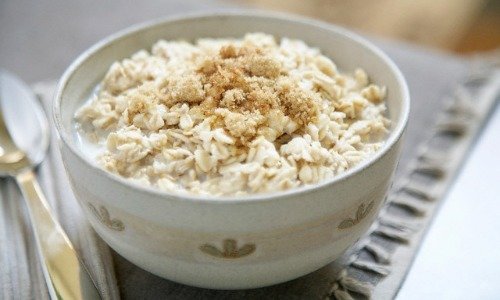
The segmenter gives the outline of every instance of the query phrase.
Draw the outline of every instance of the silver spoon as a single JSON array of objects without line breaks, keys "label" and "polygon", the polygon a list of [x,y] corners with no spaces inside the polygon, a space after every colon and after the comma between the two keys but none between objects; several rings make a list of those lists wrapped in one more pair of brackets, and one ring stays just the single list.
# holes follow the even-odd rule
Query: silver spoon
[{"label": "silver spoon", "polygon": [[100,295],[88,272],[79,259],[73,246],[60,225],[53,215],[35,176],[34,170],[42,161],[47,151],[49,143],[49,126],[45,115],[40,104],[27,86],[20,80],[5,71],[0,70],[0,177],[13,177],[19,185],[27,205],[48,289],[52,299],[100,299]]}]

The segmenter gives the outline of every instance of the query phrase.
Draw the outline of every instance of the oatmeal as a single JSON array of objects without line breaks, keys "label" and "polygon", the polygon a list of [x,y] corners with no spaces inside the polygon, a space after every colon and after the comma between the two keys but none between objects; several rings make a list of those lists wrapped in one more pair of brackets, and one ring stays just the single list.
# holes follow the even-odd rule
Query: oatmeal
[{"label": "oatmeal", "polygon": [[351,74],[339,72],[333,61],[301,41],[284,38],[277,42],[272,36],[253,32],[240,39],[199,39],[193,44],[182,41],[158,41],[149,52],[140,50],[130,58],[112,65],[94,95],[75,114],[77,130],[82,139],[100,149],[92,152],[99,165],[108,171],[136,181],[168,191],[212,195],[234,195],[278,191],[317,183],[341,173],[371,156],[383,145],[390,123],[384,115],[386,110],[384,102],[386,89],[370,82],[366,72],[359,68]]}]

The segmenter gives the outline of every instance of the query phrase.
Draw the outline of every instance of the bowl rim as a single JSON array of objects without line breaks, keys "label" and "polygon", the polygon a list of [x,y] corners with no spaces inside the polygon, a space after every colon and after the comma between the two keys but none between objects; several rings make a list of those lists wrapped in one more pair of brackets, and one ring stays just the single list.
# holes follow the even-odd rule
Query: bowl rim
[{"label": "bowl rim", "polygon": [[[357,34],[340,26],[289,13],[273,12],[251,9],[220,9],[210,11],[183,13],[158,18],[130,26],[106,37],[91,46],[77,57],[64,72],[57,85],[56,92],[53,99],[52,115],[60,142],[65,144],[75,156],[99,175],[103,176],[125,187],[166,199],[178,200],[202,203],[216,203],[231,204],[272,201],[281,198],[302,195],[315,191],[348,179],[368,168],[388,153],[401,138],[407,126],[410,110],[410,94],[405,78],[395,63],[380,49],[371,42]],[[382,147],[372,156],[344,172],[331,178],[313,185],[302,186],[281,191],[234,196],[201,195],[186,193],[164,191],[154,187],[142,185],[131,180],[109,172],[99,167],[86,156],[82,152],[64,131],[61,118],[61,106],[62,96],[69,81],[81,64],[104,48],[116,41],[127,37],[132,34],[154,27],[182,20],[195,20],[205,18],[230,17],[240,16],[273,19],[303,24],[328,30],[351,40],[375,54],[392,71],[401,90],[401,105],[400,120],[391,131],[389,136]]]}]

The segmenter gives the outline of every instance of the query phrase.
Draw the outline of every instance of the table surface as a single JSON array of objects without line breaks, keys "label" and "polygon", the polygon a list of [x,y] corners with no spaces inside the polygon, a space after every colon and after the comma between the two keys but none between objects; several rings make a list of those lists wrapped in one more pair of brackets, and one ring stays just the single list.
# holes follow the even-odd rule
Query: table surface
[{"label": "table surface", "polygon": [[[500,219],[496,210],[489,208],[495,205],[496,195],[499,191],[498,182],[500,175],[500,158],[495,152],[500,144],[500,113],[498,107],[490,122],[475,146],[471,156],[451,190],[423,245],[414,265],[397,299],[500,299],[500,285],[496,284],[500,275],[500,254],[496,249],[500,249],[500,236],[493,231],[500,226]],[[134,23],[176,12],[205,9],[214,6],[221,7],[221,2],[202,0],[170,1],[168,6],[171,10],[165,11],[161,1],[147,1],[148,5],[136,4],[119,5],[119,1],[102,1],[92,0],[80,2],[61,0],[47,1],[2,0],[0,4],[0,68],[7,68],[29,82],[59,77],[63,70],[77,55],[99,39],[117,30]],[[107,17],[108,15],[121,17]]]}]

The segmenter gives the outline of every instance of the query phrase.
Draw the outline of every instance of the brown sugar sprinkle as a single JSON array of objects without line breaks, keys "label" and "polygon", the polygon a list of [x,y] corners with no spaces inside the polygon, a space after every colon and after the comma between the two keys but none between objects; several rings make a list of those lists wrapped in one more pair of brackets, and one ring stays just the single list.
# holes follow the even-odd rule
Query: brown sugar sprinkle
[{"label": "brown sugar sprinkle", "polygon": [[223,122],[224,126],[232,136],[237,138],[244,143],[249,141],[256,136],[258,127],[266,122],[266,118],[261,114],[257,112],[233,112],[226,109],[217,109],[214,113],[223,118]]},{"label": "brown sugar sprinkle", "polygon": [[301,125],[307,124],[317,116],[317,105],[321,100],[316,94],[301,89],[297,84],[287,78],[287,74],[282,68],[280,62],[264,51],[250,47],[237,47],[233,45],[227,45],[220,48],[219,53],[204,59],[198,67],[201,84],[195,84],[200,89],[194,94],[199,95],[206,94],[209,105],[202,103],[202,106],[208,108],[204,111],[206,116],[214,115],[215,108],[226,108],[231,114],[218,115],[223,117],[226,129],[235,137],[243,137],[247,140],[251,140],[257,133],[257,127],[263,124],[267,113],[272,109],[280,109],[293,120]]}]

